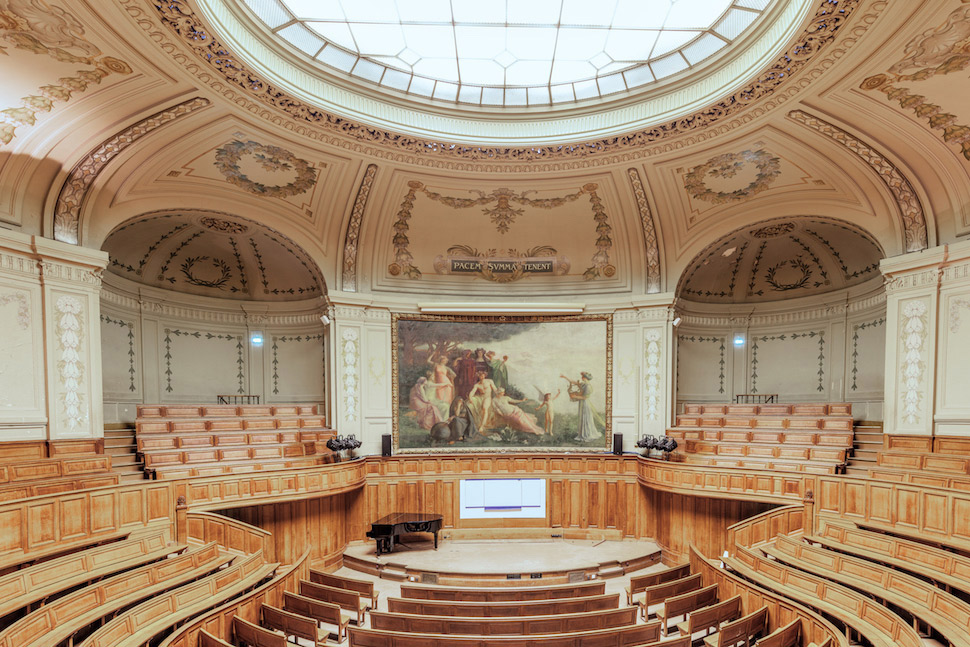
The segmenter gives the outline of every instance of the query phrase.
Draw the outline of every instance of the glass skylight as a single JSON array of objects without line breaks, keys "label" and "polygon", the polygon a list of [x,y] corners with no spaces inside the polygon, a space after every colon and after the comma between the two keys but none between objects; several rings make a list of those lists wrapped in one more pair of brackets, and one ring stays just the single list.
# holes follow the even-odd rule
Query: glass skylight
[{"label": "glass skylight", "polygon": [[744,35],[777,0],[243,0],[267,28],[294,48],[327,67],[379,86],[452,103],[517,107],[551,105],[611,95],[643,87],[702,63]]}]

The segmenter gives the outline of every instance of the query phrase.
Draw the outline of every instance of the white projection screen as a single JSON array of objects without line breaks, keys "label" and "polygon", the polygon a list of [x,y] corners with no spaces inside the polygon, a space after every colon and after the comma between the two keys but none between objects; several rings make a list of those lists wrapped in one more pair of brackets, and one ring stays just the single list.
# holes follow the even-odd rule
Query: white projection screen
[{"label": "white projection screen", "polygon": [[460,483],[460,519],[540,519],[546,517],[546,479],[463,479]]}]

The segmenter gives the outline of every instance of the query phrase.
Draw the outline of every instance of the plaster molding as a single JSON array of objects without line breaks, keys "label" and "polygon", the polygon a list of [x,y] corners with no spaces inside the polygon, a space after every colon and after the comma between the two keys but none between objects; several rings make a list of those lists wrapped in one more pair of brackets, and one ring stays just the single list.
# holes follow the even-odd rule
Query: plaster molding
[{"label": "plaster molding", "polygon": [[902,420],[905,424],[916,425],[920,424],[923,397],[922,386],[926,365],[924,358],[925,345],[929,331],[927,320],[928,308],[924,300],[911,300],[902,307],[902,323],[900,337],[903,353],[903,360],[900,365]]},{"label": "plaster molding", "polygon": [[233,57],[230,50],[210,35],[206,26],[184,0],[152,3],[155,11],[149,14],[141,0],[121,0],[126,12],[172,58],[203,83],[248,112],[301,136],[380,159],[451,170],[521,172],[579,169],[630,162],[700,143],[744,125],[793,99],[854,46],[889,3],[881,0],[865,4],[865,12],[858,11],[862,0],[821,0],[805,31],[771,67],[760,74],[753,82],[711,107],[646,130],[595,141],[530,147],[483,147],[421,139],[388,132],[331,115],[291,97],[251,71]]},{"label": "plaster molding", "polygon": [[722,314],[712,313],[694,313],[682,311],[683,326],[703,328],[737,328],[783,326],[806,323],[811,324],[843,318],[847,315],[868,314],[885,308],[887,296],[885,291],[881,291],[849,302],[820,304],[813,307],[806,307],[799,309],[773,313],[760,313],[753,311],[741,317],[736,313],[726,312]]},{"label": "plaster molding", "polygon": [[819,133],[837,143],[852,153],[871,168],[894,197],[902,219],[905,241],[905,249],[908,253],[928,248],[927,224],[923,207],[909,179],[880,152],[860,139],[823,119],[800,110],[794,110],[787,113],[789,118]]},{"label": "plaster molding", "polygon": [[360,376],[360,334],[356,328],[348,327],[341,332],[340,339],[340,353],[342,370],[341,389],[341,394],[343,401],[343,420],[354,422],[358,419]]},{"label": "plaster molding", "polygon": [[389,324],[391,320],[391,311],[381,308],[364,308],[351,306],[337,305],[334,308],[334,320],[340,321],[375,322],[385,323]]},{"label": "plaster molding", "polygon": [[357,276],[358,245],[362,220],[368,199],[378,168],[376,164],[368,164],[358,189],[345,236],[343,252],[343,265],[341,289],[348,292],[356,292],[358,287]]},{"label": "plaster molding", "polygon": [[64,419],[64,428],[69,434],[83,428],[86,407],[85,396],[86,389],[84,384],[85,368],[82,359],[84,352],[83,344],[86,332],[84,328],[85,308],[83,300],[77,297],[65,295],[57,298],[54,305],[56,315],[54,329],[59,351],[58,359],[56,363],[60,389],[60,402]]},{"label": "plaster molding", "polygon": [[661,345],[662,333],[658,328],[646,330],[644,337],[644,362],[645,412],[647,421],[657,421],[660,417],[660,412],[662,405],[661,372],[661,361],[662,349]]},{"label": "plaster molding", "polygon": [[645,246],[647,265],[647,293],[659,293],[661,289],[662,273],[657,230],[642,180],[639,171],[635,168],[631,168],[627,171],[636,200]]},{"label": "plaster molding", "polygon": [[195,97],[154,114],[128,127],[106,140],[90,151],[74,166],[61,188],[54,208],[53,221],[53,236],[55,240],[76,245],[80,243],[80,223],[81,209],[89,191],[100,174],[111,161],[136,142],[161,127],[209,105],[210,100],[199,97]]},{"label": "plaster molding", "polygon": [[886,282],[886,291],[890,294],[917,289],[926,288],[930,287],[937,288],[943,274],[944,270],[938,267],[934,267],[928,269],[922,268],[918,271],[896,274],[888,276]]},{"label": "plaster molding", "polygon": [[104,268],[88,268],[60,263],[45,259],[40,261],[41,274],[44,281],[56,281],[64,283],[78,284],[99,289],[101,288],[104,274]]}]

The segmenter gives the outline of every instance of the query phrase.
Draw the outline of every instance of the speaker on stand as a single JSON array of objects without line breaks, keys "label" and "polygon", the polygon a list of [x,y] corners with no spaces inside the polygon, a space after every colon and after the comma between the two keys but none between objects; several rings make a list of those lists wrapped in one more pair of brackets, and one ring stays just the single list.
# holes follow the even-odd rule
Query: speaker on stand
[{"label": "speaker on stand", "polygon": [[623,437],[622,433],[614,433],[613,438],[613,454],[617,455],[621,455],[623,452]]},{"label": "speaker on stand", "polygon": [[381,453],[382,457],[390,457],[392,454],[392,438],[391,434],[383,434],[382,437],[382,451]]}]

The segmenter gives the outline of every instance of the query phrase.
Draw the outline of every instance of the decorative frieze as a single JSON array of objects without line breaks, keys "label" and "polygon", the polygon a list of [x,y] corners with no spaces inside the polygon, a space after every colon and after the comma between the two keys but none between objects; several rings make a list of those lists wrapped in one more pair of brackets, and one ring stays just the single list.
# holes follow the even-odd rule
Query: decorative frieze
[{"label": "decorative frieze", "polygon": [[359,332],[354,328],[345,328],[341,334],[340,345],[340,350],[342,373],[341,385],[343,404],[343,418],[348,422],[358,421],[360,390],[360,355]]},{"label": "decorative frieze", "polygon": [[647,293],[656,293],[661,291],[661,264],[657,231],[644,187],[638,170],[630,167],[628,174],[636,200],[643,234],[647,261]]},{"label": "decorative frieze", "polygon": [[357,193],[345,236],[343,255],[342,290],[349,292],[357,292],[357,267],[358,245],[363,215],[366,208],[367,201],[376,176],[377,164],[369,164],[366,169]]},{"label": "decorative frieze", "polygon": [[922,387],[925,368],[925,345],[929,331],[927,319],[928,308],[924,300],[913,300],[905,304],[902,309],[901,339],[903,355],[900,365],[902,421],[913,426],[919,424],[922,411],[923,391]]},{"label": "decorative frieze", "polygon": [[662,337],[661,330],[651,329],[646,331],[644,338],[645,347],[644,352],[645,365],[644,370],[645,416],[648,421],[655,421],[660,418],[662,407],[662,373],[661,369],[662,351],[661,341]]},{"label": "decorative frieze", "polygon": [[61,409],[64,429],[71,433],[81,429],[85,422],[86,396],[86,387],[84,383],[85,367],[83,359],[85,330],[84,325],[85,307],[83,302],[79,297],[65,295],[57,298],[55,302],[55,315],[54,330],[58,347],[57,368]]}]

